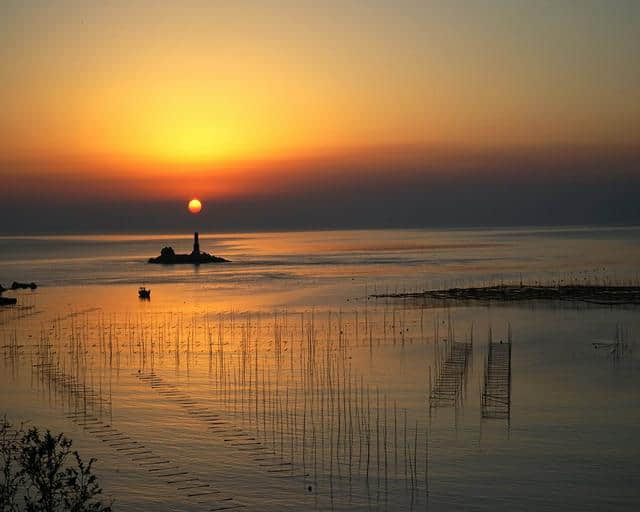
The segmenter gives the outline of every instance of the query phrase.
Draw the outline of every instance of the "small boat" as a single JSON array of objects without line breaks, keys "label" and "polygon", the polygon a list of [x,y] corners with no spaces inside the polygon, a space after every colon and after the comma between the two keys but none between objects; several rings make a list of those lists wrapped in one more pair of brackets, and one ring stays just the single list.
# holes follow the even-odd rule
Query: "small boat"
[{"label": "small boat", "polygon": [[150,288],[149,290],[144,287],[140,287],[138,291],[139,297],[141,299],[150,299],[151,292]]}]

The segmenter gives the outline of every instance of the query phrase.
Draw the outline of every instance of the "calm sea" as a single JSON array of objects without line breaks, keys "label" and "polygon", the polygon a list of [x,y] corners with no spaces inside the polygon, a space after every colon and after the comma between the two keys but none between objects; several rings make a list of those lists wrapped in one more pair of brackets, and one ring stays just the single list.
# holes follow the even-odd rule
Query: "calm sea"
[{"label": "calm sea", "polygon": [[[447,287],[521,282],[620,284],[640,284],[640,227],[550,229],[321,231],[284,233],[200,234],[200,249],[231,260],[229,264],[176,267],[146,264],[166,244],[183,253],[191,250],[192,234],[0,237],[0,284],[23,281],[39,283],[38,289],[4,293],[18,298],[18,307],[0,309],[0,341],[4,357],[0,373],[0,411],[16,424],[23,422],[66,433],[83,456],[98,458],[95,469],[116,510],[443,510],[636,510],[640,505],[640,446],[639,355],[640,316],[636,307],[614,308],[562,302],[420,308],[407,301],[369,298],[370,294]],[[136,290],[143,285],[152,290],[151,301],[140,301]]]}]

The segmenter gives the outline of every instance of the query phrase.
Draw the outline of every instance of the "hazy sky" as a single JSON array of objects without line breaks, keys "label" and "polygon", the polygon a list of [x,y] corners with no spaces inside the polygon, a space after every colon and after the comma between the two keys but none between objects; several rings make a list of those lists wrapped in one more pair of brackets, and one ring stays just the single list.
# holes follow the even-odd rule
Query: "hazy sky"
[{"label": "hazy sky", "polygon": [[4,0],[0,5],[0,233],[48,230],[138,229],[189,226],[184,207],[191,196],[199,196],[205,205],[201,221],[212,229],[233,229],[337,226],[640,222],[640,59],[640,2],[634,0],[472,1],[205,1],[45,2]]}]

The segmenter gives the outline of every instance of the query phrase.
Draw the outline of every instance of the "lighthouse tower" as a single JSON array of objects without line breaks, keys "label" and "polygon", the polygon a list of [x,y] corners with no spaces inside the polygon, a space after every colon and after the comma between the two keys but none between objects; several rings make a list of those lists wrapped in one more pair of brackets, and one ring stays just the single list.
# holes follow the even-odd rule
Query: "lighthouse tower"
[{"label": "lighthouse tower", "polygon": [[199,240],[198,232],[195,232],[194,235],[194,241],[192,255],[200,255]]}]

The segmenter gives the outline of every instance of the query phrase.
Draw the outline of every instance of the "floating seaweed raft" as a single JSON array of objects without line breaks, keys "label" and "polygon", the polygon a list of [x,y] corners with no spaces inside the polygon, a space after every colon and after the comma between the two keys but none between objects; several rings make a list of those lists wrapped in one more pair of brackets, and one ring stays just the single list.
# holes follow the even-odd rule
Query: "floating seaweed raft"
[{"label": "floating seaweed raft", "polygon": [[419,299],[439,301],[488,301],[495,302],[541,300],[556,300],[582,302],[605,305],[640,305],[640,286],[614,286],[580,285],[547,286],[537,285],[497,285],[485,287],[455,288],[407,293],[381,294],[371,295],[375,298],[400,298]]}]

